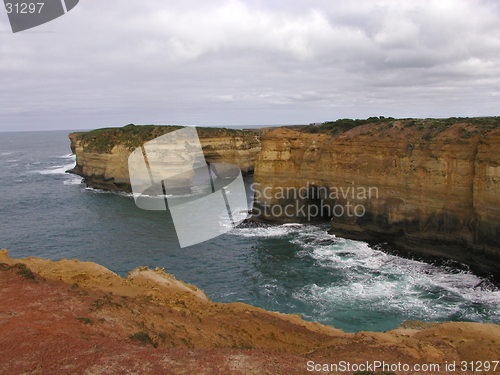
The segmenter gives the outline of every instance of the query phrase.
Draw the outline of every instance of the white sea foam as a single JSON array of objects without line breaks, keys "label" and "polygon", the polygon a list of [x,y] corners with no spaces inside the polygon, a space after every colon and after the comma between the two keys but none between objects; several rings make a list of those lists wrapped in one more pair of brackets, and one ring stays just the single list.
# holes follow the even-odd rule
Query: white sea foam
[{"label": "white sea foam", "polygon": [[1,154],[0,152],[0,156],[8,156],[13,154],[13,152],[2,152]]},{"label": "white sea foam", "polygon": [[59,156],[59,158],[66,159],[76,159],[76,156],[75,155],[70,153],[71,154],[67,154]]},{"label": "white sea foam", "polygon": [[70,164],[54,166],[46,169],[37,171],[39,174],[46,175],[57,175],[66,174],[66,171],[75,167],[75,163],[70,163]]},{"label": "white sea foam", "polygon": [[111,191],[100,189],[90,187],[86,186],[88,187],[85,187],[85,191],[96,194],[107,194],[118,195],[123,197],[132,198],[134,197],[134,193],[121,192]]},{"label": "white sea foam", "polygon": [[78,185],[82,184],[82,178],[78,176],[74,175],[69,175],[68,179],[67,179],[62,183],[65,185]]},{"label": "white sea foam", "polygon": [[301,230],[300,227],[291,226],[286,224],[284,225],[275,226],[269,225],[265,225],[253,227],[244,227],[235,228],[230,234],[245,237],[283,237],[295,232]]},{"label": "white sea foam", "polygon": [[312,258],[319,267],[340,271],[344,278],[326,285],[309,284],[296,291],[294,297],[307,303],[315,305],[320,315],[329,315],[338,303],[351,306],[366,305],[375,310],[394,312],[422,319],[446,319],[455,314],[459,314],[463,318],[480,321],[481,317],[474,305],[481,304],[489,309],[488,316],[500,320],[500,290],[493,288],[489,290],[481,290],[475,287],[483,280],[470,272],[451,272],[443,268],[415,260],[398,257],[372,248],[365,243],[330,236],[320,229],[315,230],[301,231],[292,242],[305,249],[296,256]]},{"label": "white sea foam", "polygon": [[95,188],[90,187],[86,186],[88,187],[85,187],[85,191],[92,193],[99,194],[107,194],[118,195],[123,197],[132,198],[136,198],[141,196],[144,197],[159,199],[164,199],[164,197],[173,197],[173,195],[168,195],[164,196],[160,195],[158,196],[154,196],[137,193],[122,192],[116,191],[112,191]]},{"label": "white sea foam", "polygon": [[[457,318],[475,321],[500,321],[500,291],[493,287],[484,290],[476,287],[483,279],[471,273],[463,271],[451,271],[445,268],[415,260],[400,257],[372,248],[366,243],[336,237],[327,233],[327,227],[308,225],[281,225],[275,226],[241,227],[231,233],[242,236],[262,238],[287,237],[291,243],[302,249],[294,254],[300,258],[308,258],[314,261],[316,266],[332,272],[332,279],[331,283],[322,279],[320,284],[312,283],[300,287],[293,292],[292,297],[313,308],[314,312],[312,318],[324,317],[328,322],[337,311],[356,310],[363,306],[370,310],[416,319],[444,320]],[[266,290],[271,290],[279,286],[279,281],[275,280]]]},{"label": "white sea foam", "polygon": [[318,285],[313,283],[296,290],[293,297],[309,305],[314,305],[316,313],[328,317],[341,305],[355,309],[365,305],[375,311],[384,311],[417,319],[448,319],[455,315],[475,321],[483,320],[480,309],[473,307],[479,304],[483,306],[489,319],[496,319],[500,321],[500,293],[499,289],[483,290],[475,288],[483,279],[466,271],[450,271],[444,268],[416,260],[399,257],[370,247],[367,243],[336,237],[327,233],[327,227],[308,225],[284,225],[274,226],[241,227],[231,233],[245,237],[269,238],[290,236],[290,243],[297,245],[303,250],[296,253],[297,257],[313,259],[317,267],[339,272],[342,277],[326,284]]}]

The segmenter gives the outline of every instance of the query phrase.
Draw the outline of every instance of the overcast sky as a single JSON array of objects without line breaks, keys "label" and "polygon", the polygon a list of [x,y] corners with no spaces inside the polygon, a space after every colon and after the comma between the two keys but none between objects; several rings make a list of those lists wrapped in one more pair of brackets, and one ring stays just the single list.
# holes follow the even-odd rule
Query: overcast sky
[{"label": "overcast sky", "polygon": [[0,130],[74,129],[149,123],[206,125],[293,124],[317,122],[341,118],[362,118],[381,115],[397,117],[432,117],[500,115],[500,1],[494,0],[339,0],[181,0],[81,0],[79,5],[65,16],[30,31],[12,34],[4,8],[0,10]]}]

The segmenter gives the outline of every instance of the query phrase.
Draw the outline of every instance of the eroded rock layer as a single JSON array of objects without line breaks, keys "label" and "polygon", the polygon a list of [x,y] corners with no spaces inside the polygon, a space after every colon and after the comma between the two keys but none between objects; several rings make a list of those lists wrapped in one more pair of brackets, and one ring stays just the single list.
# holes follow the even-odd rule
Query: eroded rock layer
[{"label": "eroded rock layer", "polygon": [[254,179],[257,186],[255,213],[256,219],[278,222],[292,222],[319,219],[332,219],[332,232],[348,238],[394,243],[399,247],[429,255],[444,256],[499,276],[500,263],[500,122],[484,125],[459,121],[440,128],[433,123],[394,120],[361,125],[336,135],[322,134],[319,126],[317,134],[281,128],[264,131],[261,136],[262,150],[257,161]]},{"label": "eroded rock layer", "polygon": [[[134,149],[153,139],[169,132],[181,129],[177,126],[141,126],[129,125],[122,128],[115,128],[101,129],[88,132],[79,132],[70,134],[71,148],[76,157],[76,167],[69,172],[82,176],[86,184],[91,187],[105,190],[131,192],[128,165],[128,157]],[[253,131],[236,130],[215,128],[198,128],[198,133],[207,162],[214,163],[224,162],[238,166],[245,175],[253,172],[257,155],[260,150],[260,142],[258,133]]]}]

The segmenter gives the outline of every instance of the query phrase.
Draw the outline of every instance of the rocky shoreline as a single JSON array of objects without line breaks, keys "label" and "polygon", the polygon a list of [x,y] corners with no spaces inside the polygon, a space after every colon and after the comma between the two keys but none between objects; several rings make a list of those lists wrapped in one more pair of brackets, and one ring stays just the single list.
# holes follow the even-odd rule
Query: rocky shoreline
[{"label": "rocky shoreline", "polygon": [[124,279],[98,264],[73,260],[50,261],[38,258],[12,259],[4,249],[0,254],[0,297],[3,302],[0,308],[0,320],[3,333],[0,338],[0,354],[9,360],[0,362],[0,374],[32,373],[84,374],[132,372],[136,374],[308,374],[307,363],[330,363],[342,360],[357,364],[375,360],[391,363],[442,363],[456,361],[496,361],[500,354],[500,326],[493,324],[465,323],[434,323],[408,322],[394,331],[346,333],[333,327],[304,321],[298,316],[271,312],[241,303],[214,303],[197,287],[181,282],[161,269],[136,268]]}]

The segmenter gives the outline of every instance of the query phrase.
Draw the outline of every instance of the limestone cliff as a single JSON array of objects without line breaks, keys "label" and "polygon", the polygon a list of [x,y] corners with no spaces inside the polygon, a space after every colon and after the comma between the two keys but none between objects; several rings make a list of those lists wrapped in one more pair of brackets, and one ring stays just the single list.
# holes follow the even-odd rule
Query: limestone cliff
[{"label": "limestone cliff", "polygon": [[[142,126],[128,125],[122,128],[113,128],[101,129],[88,132],[79,132],[70,134],[71,148],[76,157],[76,167],[69,172],[82,176],[88,186],[101,189],[115,191],[131,191],[128,168],[128,157],[135,148],[150,140],[167,133],[182,128],[177,126]],[[258,132],[215,128],[197,128],[206,160],[213,163],[224,162],[239,166],[244,174],[252,173],[257,155],[260,150],[260,142]]]},{"label": "limestone cliff", "polygon": [[[500,119],[493,118],[483,122],[478,119],[448,121],[434,120],[396,120],[372,122],[339,131],[325,132],[323,127],[309,127],[302,131],[287,129],[270,129],[262,133],[262,150],[257,161],[254,179],[257,186],[255,209],[256,219],[278,222],[292,222],[316,219],[332,219],[332,233],[356,239],[381,242],[391,242],[401,249],[407,249],[423,254],[447,257],[500,276]],[[298,204],[316,207],[308,217],[307,210],[296,209]]]}]

